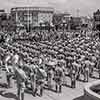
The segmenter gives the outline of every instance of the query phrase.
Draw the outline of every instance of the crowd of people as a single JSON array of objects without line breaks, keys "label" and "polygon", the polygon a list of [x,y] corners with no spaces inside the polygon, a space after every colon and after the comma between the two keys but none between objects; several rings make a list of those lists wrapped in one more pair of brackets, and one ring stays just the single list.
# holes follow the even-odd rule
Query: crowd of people
[{"label": "crowd of people", "polygon": [[4,68],[6,69],[7,83],[9,89],[11,86],[10,82],[12,78],[16,80],[17,84],[17,89],[18,100],[24,100],[24,90],[27,89],[31,88],[33,96],[36,96],[39,91],[39,95],[42,96],[43,94],[43,90],[46,89],[52,89],[56,91],[54,92],[61,93],[62,91],[62,86],[69,85],[68,83],[67,85],[67,78],[71,79],[70,80],[70,87],[72,88],[76,88],[76,84],[78,80],[79,81],[88,82],[90,78],[94,78],[94,73],[95,71],[98,75],[96,78],[100,79],[100,40],[97,34],[99,32],[94,31],[84,32],[56,32],[58,31],[50,32],[43,31],[39,32],[29,33],[25,34],[28,36],[22,35],[24,34],[12,36],[14,38],[12,39],[8,36],[5,42],[0,45],[0,50],[1,54],[0,55],[0,59],[1,69]]}]

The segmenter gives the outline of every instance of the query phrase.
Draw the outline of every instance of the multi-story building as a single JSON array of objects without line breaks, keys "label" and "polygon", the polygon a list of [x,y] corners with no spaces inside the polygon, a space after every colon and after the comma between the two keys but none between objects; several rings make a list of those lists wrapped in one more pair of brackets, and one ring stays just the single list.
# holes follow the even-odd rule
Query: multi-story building
[{"label": "multi-story building", "polygon": [[0,9],[0,15],[5,13],[5,10],[4,9]]},{"label": "multi-story building", "polygon": [[45,7],[15,7],[17,8],[12,8],[11,11],[12,20],[16,22],[16,24],[25,26],[28,30],[31,26],[31,28],[38,26],[40,26],[40,23],[46,23],[44,22],[52,23],[52,19],[54,10],[53,8]]},{"label": "multi-story building", "polygon": [[71,22],[70,20],[71,28],[71,29],[76,30],[80,30],[81,28],[82,22],[81,17],[71,17]]},{"label": "multi-story building", "polygon": [[93,26],[93,19],[89,16],[83,16],[81,17],[82,23],[81,27],[84,31],[84,29],[87,30],[92,30]]},{"label": "multi-story building", "polygon": [[0,9],[0,30],[4,30],[3,31],[7,29],[7,25],[8,17],[9,17],[7,13],[6,13],[4,9]]},{"label": "multi-story building", "polygon": [[53,20],[53,24],[58,27],[62,27],[61,26],[66,28],[67,30],[68,28],[68,27],[71,15],[68,13],[56,13],[55,15],[54,13]]},{"label": "multi-story building", "polygon": [[98,9],[97,11],[93,13],[93,28],[99,30],[100,30],[100,10]]}]

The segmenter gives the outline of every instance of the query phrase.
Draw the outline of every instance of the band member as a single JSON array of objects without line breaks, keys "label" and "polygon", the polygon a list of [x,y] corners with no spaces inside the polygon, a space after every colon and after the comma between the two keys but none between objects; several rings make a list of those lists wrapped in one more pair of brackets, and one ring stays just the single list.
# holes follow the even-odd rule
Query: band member
[{"label": "band member", "polygon": [[18,65],[15,67],[15,74],[17,82],[17,92],[18,100],[24,100],[24,92],[25,86],[25,82],[27,79],[27,77],[25,73],[22,68],[22,66]]},{"label": "band member", "polygon": [[63,71],[63,76],[62,81],[62,85],[66,85],[67,84],[66,77],[66,68],[65,67],[66,65],[64,60],[62,60],[61,63],[61,67]]},{"label": "band member", "polygon": [[84,81],[87,82],[88,82],[89,78],[89,67],[85,65],[84,70]]},{"label": "band member", "polygon": [[71,73],[71,88],[75,88],[76,86],[76,73],[74,68],[72,68],[70,75]]},{"label": "band member", "polygon": [[39,89],[40,93],[40,96],[44,95],[43,94],[43,88],[46,80],[46,76],[47,76],[45,71],[43,67],[41,66],[38,68],[37,66],[36,79],[36,87],[34,93],[34,95],[35,97]]},{"label": "band member", "polygon": [[12,57],[9,53],[6,57],[5,55],[5,63],[6,73],[7,83],[7,87],[10,88],[11,86],[11,79],[13,71],[13,69],[11,63],[11,59]]},{"label": "band member", "polygon": [[99,76],[99,80],[100,78],[100,58],[97,63],[98,72]]},{"label": "band member", "polygon": [[17,64],[19,60],[19,55],[15,52],[14,51],[12,59],[13,65]]},{"label": "band member", "polygon": [[13,69],[11,65],[6,66],[8,67],[8,71],[6,72],[7,78],[8,88],[11,88],[11,79],[14,73]]},{"label": "band member", "polygon": [[53,69],[52,68],[48,68],[47,75],[47,82],[48,88],[52,89],[50,88],[52,88],[52,84],[53,74]]},{"label": "band member", "polygon": [[55,75],[54,73],[55,82],[56,92],[62,92],[62,81],[63,73],[63,69],[61,68],[59,63],[58,63],[55,69]]},{"label": "band member", "polygon": [[90,64],[85,65],[89,68],[89,76],[92,77],[93,75],[94,63],[90,62],[92,63]]},{"label": "band member", "polygon": [[77,79],[80,79],[80,77],[82,69],[81,65],[77,65],[76,68],[77,66]]},{"label": "band member", "polygon": [[36,86],[36,65],[33,65],[31,69],[31,74],[30,72],[31,81],[32,91],[33,97],[34,95],[34,94]]}]

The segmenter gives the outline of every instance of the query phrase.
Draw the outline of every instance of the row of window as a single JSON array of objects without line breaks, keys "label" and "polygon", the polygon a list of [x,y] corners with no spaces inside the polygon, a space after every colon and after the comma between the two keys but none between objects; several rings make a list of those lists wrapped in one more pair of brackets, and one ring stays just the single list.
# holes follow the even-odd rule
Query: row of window
[{"label": "row of window", "polygon": [[95,21],[100,21],[100,15],[95,15],[94,18]]}]

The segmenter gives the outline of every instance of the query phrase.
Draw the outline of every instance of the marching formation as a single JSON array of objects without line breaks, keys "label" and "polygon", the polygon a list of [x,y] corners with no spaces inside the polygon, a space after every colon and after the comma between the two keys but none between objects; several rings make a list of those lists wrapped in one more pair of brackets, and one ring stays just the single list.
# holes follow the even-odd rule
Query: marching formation
[{"label": "marching formation", "polygon": [[0,45],[0,57],[1,71],[5,68],[7,80],[7,84],[8,88],[11,88],[11,80],[14,79],[16,80],[17,88],[17,92],[18,100],[24,100],[24,93],[25,89],[31,89],[32,93],[33,96],[37,96],[38,93],[40,97],[41,95],[42,97],[44,89],[49,89],[53,90],[58,93],[62,93],[62,86],[69,85],[68,83],[67,85],[67,78],[71,79],[70,80],[70,87],[72,88],[76,88],[76,85],[77,81],[89,82],[89,78],[93,78],[94,77],[94,73],[95,71],[98,75],[96,78],[100,79],[100,41],[98,37],[99,36],[92,35],[97,32],[90,32],[92,34],[88,34],[89,32],[83,34],[84,33],[77,32],[78,35],[72,34],[70,32],[70,34],[66,32],[66,37],[61,35],[62,34],[58,35],[59,38],[55,40],[56,39],[50,37],[50,39],[45,39],[44,40],[45,36],[41,39],[39,39],[39,35],[37,39],[35,35],[33,41],[29,39],[24,39],[24,37],[17,37],[17,41],[9,42],[10,39],[4,43]]}]

